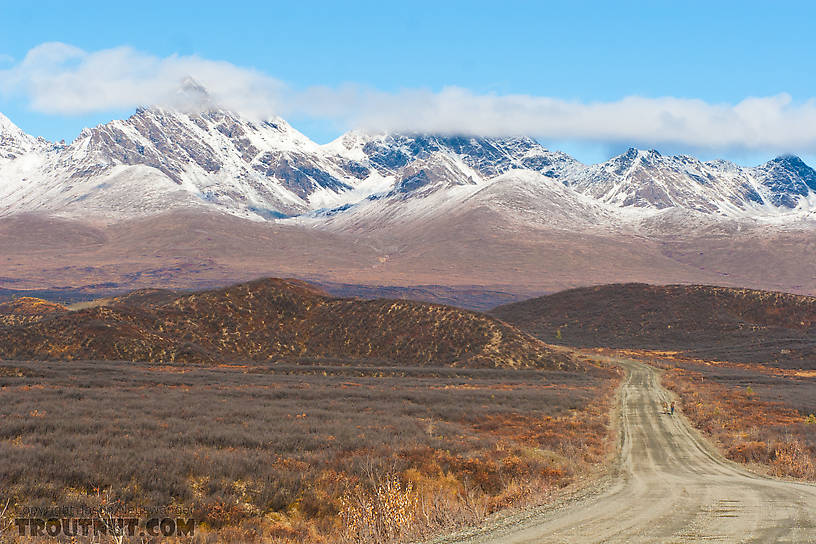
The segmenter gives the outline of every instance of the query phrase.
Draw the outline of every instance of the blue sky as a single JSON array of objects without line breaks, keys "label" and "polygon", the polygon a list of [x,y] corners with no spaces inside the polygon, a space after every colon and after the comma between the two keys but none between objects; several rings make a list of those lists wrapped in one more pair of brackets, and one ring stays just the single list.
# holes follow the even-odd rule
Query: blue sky
[{"label": "blue sky", "polygon": [[[33,100],[30,84],[2,85],[2,69],[13,70],[36,46],[54,41],[92,53],[126,46],[148,58],[190,57],[225,62],[283,83],[291,104],[283,113],[294,126],[322,143],[353,124],[354,113],[340,110],[369,105],[368,93],[378,93],[385,108],[424,108],[448,87],[462,89],[470,98],[516,96],[552,98],[570,104],[616,103],[626,97],[694,99],[714,108],[733,106],[751,97],[788,96],[785,108],[807,106],[815,95],[812,63],[816,49],[812,27],[816,12],[812,3],[724,2],[395,2],[164,2],[39,2],[32,8],[21,3],[0,7],[0,110],[25,131],[52,139],[72,140],[83,127],[130,114],[132,97],[95,108],[66,106],[49,112],[47,94]],[[780,133],[777,138],[742,141],[737,136],[698,143],[687,134],[664,138],[653,129],[608,130],[602,123],[627,124],[624,115],[598,116],[580,132],[548,127],[538,139],[588,161],[601,160],[631,144],[672,152],[692,152],[704,157],[723,156],[751,164],[791,147],[813,163],[815,135],[806,132],[791,140],[785,134],[785,119],[802,117],[795,112],[767,128]],[[331,113],[313,106],[315,87],[331,90]],[[364,118],[400,128],[408,121],[377,111]],[[696,115],[693,103],[671,109],[677,116]],[[345,85],[357,90],[354,99],[338,98]],[[404,98],[414,90],[429,94],[420,101]],[[456,130],[456,115],[451,115],[448,126]],[[551,118],[541,115],[541,123],[547,126]]]}]

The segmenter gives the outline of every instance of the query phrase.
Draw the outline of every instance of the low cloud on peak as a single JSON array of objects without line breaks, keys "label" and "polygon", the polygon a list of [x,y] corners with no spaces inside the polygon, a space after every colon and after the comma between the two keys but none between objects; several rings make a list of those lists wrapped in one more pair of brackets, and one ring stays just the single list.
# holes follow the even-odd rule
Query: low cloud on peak
[{"label": "low cloud on peak", "polygon": [[[699,99],[631,96],[608,102],[586,102],[523,94],[480,94],[461,87],[448,87],[438,91],[414,88],[391,93],[355,84],[332,87],[295,88],[261,71],[196,56],[173,55],[162,58],[125,46],[90,52],[64,43],[50,42],[31,49],[21,61],[0,64],[0,99],[23,99],[34,112],[69,116],[134,108],[141,105],[160,105],[189,110],[211,102],[256,119],[273,116],[311,118],[347,128],[428,132],[477,134],[486,136],[531,135],[543,140],[638,144],[646,146],[684,146],[696,149],[810,153],[816,152],[816,101],[812,98],[799,103],[787,94],[746,98],[737,103],[711,103]],[[206,90],[207,101],[200,92],[180,92],[183,83],[191,78]]]}]

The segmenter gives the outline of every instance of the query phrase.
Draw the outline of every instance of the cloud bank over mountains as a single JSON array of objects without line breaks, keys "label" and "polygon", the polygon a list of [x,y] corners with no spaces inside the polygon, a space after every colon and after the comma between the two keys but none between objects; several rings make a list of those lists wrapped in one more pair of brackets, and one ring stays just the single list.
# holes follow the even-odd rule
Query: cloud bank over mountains
[{"label": "cloud bank over mountains", "polygon": [[[164,105],[179,109],[199,109],[213,103],[253,118],[302,116],[323,119],[341,127],[410,132],[477,134],[485,136],[529,135],[546,140],[566,140],[649,145],[682,145],[700,149],[812,153],[816,151],[816,99],[797,101],[787,94],[746,98],[737,103],[713,103],[691,98],[630,96],[607,102],[581,102],[546,96],[481,94],[455,86],[439,90],[409,89],[389,93],[351,83],[336,87],[297,88],[258,70],[196,56],[173,55],[161,58],[126,46],[90,52],[64,43],[50,42],[31,49],[21,61],[0,63],[0,98],[22,98],[34,112],[68,116],[133,108],[142,105]],[[206,88],[208,95],[178,90],[186,78],[192,78]]]},{"label": "cloud bank over mountains", "polygon": [[211,95],[226,107],[234,108],[242,113],[266,117],[281,107],[275,100],[284,93],[285,87],[282,83],[255,70],[239,67],[224,61],[213,61],[194,56],[172,56],[161,58],[126,47],[89,52],[67,44],[52,42],[40,45],[30,50],[22,60],[11,67],[0,71],[0,94],[10,96],[22,96],[28,100],[31,108],[37,112],[61,115],[76,115],[148,105],[164,105],[182,109],[197,107],[191,96],[178,92],[182,83],[188,77],[194,78],[208,88]]}]

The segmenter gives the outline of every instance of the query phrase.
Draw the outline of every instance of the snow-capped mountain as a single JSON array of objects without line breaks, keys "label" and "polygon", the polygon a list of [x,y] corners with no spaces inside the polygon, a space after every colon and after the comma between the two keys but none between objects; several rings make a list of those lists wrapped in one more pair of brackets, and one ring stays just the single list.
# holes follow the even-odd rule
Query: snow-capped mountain
[{"label": "snow-capped mountain", "polygon": [[[372,196],[357,204],[311,214],[301,221],[342,230],[360,230],[428,221],[433,216],[454,214],[476,206],[500,213],[508,226],[520,222],[534,227],[567,229],[636,230],[645,227],[665,232],[697,226],[710,227],[712,222],[727,220],[802,224],[815,218],[816,202],[815,172],[797,157],[781,157],[754,168],[742,167],[726,161],[703,162],[688,156],[664,156],[657,152],[633,149],[604,163],[586,166],[562,153],[548,151],[531,139],[486,140],[487,149],[502,151],[490,157],[475,138],[466,155],[458,153],[463,147],[450,145],[428,152],[416,153],[413,162],[400,155],[393,188],[388,192]],[[400,144],[396,149],[413,148],[417,139],[409,139],[410,145]],[[377,148],[389,149],[379,139]]]},{"label": "snow-capped mountain", "polygon": [[811,218],[816,207],[816,172],[797,157],[785,156],[751,169],[724,161],[703,162],[689,156],[664,156],[657,152],[632,149],[601,164],[584,165],[564,153],[548,150],[532,139],[351,132],[326,145],[318,145],[279,118],[260,121],[248,120],[210,104],[206,91],[188,81],[182,91],[193,95],[199,107],[189,112],[155,107],[138,109],[131,117],[84,130],[69,146],[29,136],[0,114],[0,216],[32,211],[109,222],[178,208],[209,209],[258,220],[283,220],[340,228],[421,220],[435,214],[448,214],[476,206],[505,214],[510,220],[564,228],[589,225],[614,226],[676,210],[719,218],[784,221]]},{"label": "snow-capped mountain", "polygon": [[326,157],[313,142],[279,119],[255,123],[218,109],[197,113],[186,113],[156,108],[139,110],[127,120],[115,121],[83,131],[70,146],[44,149],[26,141],[11,148],[12,152],[28,145],[27,153],[17,153],[17,159],[30,159],[29,171],[2,167],[3,198],[0,202],[4,212],[46,210],[70,213],[73,209],[87,206],[89,200],[109,200],[111,215],[124,216],[148,213],[172,204],[211,205],[232,213],[258,217],[277,217],[308,211],[326,195],[333,197],[350,191],[370,177],[371,172],[341,157]]},{"label": "snow-capped mountain", "polygon": [[566,181],[578,191],[619,207],[651,208],[660,210],[668,208],[684,208],[700,212],[728,216],[749,216],[776,215],[800,206],[809,207],[809,198],[816,190],[816,173],[797,157],[780,157],[758,167],[746,168],[723,160],[704,162],[689,156],[664,156],[654,150],[644,151],[631,148],[625,153],[604,163],[592,165]]},{"label": "snow-capped mountain", "polygon": [[49,144],[46,140],[39,138],[35,138],[27,134],[11,122],[7,117],[0,113],[0,164],[16,159],[20,158],[29,153],[47,148]]},{"label": "snow-capped mountain", "polygon": [[783,156],[772,160],[754,169],[754,174],[767,194],[765,198],[771,205],[791,209],[799,205],[803,200],[812,195],[816,188],[816,172],[802,161],[798,156]]},{"label": "snow-capped mountain", "polygon": [[315,210],[351,205],[375,194],[419,195],[460,185],[481,185],[508,171],[535,168],[563,172],[578,163],[564,154],[548,152],[531,139],[498,139],[404,135],[368,135],[354,131],[325,146],[317,145],[279,118],[256,123],[218,108],[189,113],[158,108],[142,108],[129,118],[86,129],[70,145],[52,144],[26,135],[9,121],[3,123],[3,154],[9,158],[0,166],[0,215],[44,210],[66,216],[96,214],[101,218],[115,219],[148,214],[177,206],[210,207],[256,219],[282,218]]}]

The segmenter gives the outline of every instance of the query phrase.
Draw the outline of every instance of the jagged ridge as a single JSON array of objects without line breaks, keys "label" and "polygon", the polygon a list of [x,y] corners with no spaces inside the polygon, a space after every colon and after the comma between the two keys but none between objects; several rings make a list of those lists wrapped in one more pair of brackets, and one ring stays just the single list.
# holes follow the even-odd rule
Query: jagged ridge
[{"label": "jagged ridge", "polygon": [[177,111],[161,108],[140,108],[132,117],[84,130],[71,145],[54,144],[28,136],[4,117],[0,118],[0,215],[37,211],[112,220],[161,212],[171,208],[212,208],[258,220],[273,219],[323,210],[316,218],[356,214],[355,204],[382,201],[378,206],[363,206],[369,212],[393,202],[439,195],[442,203],[451,192],[473,192],[508,177],[521,179],[537,187],[553,179],[565,186],[578,207],[586,196],[606,211],[620,215],[627,210],[655,213],[668,209],[680,209],[721,217],[808,217],[816,203],[816,172],[796,157],[780,157],[753,169],[722,161],[703,162],[688,156],[666,157],[655,151],[631,150],[602,164],[585,166],[563,153],[549,151],[530,138],[492,138],[351,132],[327,145],[317,145],[281,119],[251,121],[210,104],[203,89],[195,89],[199,110]]}]

